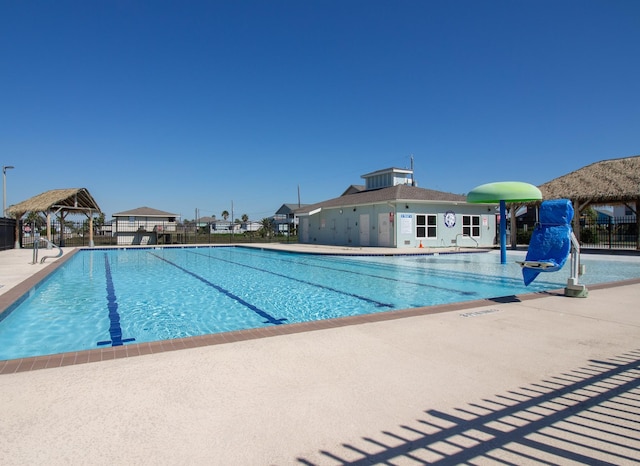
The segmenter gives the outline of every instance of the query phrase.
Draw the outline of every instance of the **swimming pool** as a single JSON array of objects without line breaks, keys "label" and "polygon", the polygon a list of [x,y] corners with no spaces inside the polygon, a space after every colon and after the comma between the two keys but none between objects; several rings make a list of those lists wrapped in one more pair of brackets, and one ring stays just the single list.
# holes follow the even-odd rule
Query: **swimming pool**
[{"label": "swimming pool", "polygon": [[[400,256],[339,256],[286,253],[240,247],[172,247],[168,248],[96,249],[78,251],[53,274],[0,317],[0,360],[178,338],[325,319],[550,290],[565,287],[569,265],[559,272],[543,274],[529,287],[524,286],[519,266],[514,262],[525,253],[510,252],[509,263],[501,266],[496,253],[478,253]],[[581,280],[587,284],[607,282],[640,277],[640,260],[608,259],[582,256],[588,272]]]}]

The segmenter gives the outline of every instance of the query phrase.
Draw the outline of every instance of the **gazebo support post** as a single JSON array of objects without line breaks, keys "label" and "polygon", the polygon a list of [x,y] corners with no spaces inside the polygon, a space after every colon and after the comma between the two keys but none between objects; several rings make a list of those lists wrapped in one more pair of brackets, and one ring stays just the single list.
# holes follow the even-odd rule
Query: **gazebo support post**
[{"label": "gazebo support post", "polygon": [[60,231],[59,242],[59,246],[64,248],[65,244],[64,238],[65,228],[65,212],[62,210],[60,210],[58,215],[59,215]]},{"label": "gazebo support post", "polygon": [[635,201],[635,205],[636,225],[636,249],[640,251],[640,217],[639,213],[640,207],[640,197],[638,197]]},{"label": "gazebo support post", "polygon": [[591,198],[585,202],[581,204],[576,200],[571,201],[573,205],[575,214],[573,220],[573,230],[577,240],[580,244],[581,232],[581,227],[580,223],[581,213],[591,202]]},{"label": "gazebo support post", "polygon": [[46,213],[46,231],[47,239],[50,243],[51,242],[53,241],[52,237],[51,228],[51,212],[49,209]]},{"label": "gazebo support post", "polygon": [[20,213],[16,213],[15,216],[16,221],[15,226],[15,238],[14,249],[20,249],[20,220],[22,217],[26,212],[22,212]]},{"label": "gazebo support post", "polygon": [[94,246],[93,227],[93,217],[92,212],[93,211],[89,210],[89,216],[88,214],[89,220],[89,247],[93,248],[95,245]]}]

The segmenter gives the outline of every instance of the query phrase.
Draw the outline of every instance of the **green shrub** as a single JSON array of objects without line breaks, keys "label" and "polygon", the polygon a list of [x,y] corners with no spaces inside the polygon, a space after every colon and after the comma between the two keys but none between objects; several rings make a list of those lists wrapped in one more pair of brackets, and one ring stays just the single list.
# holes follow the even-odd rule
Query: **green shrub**
[{"label": "green shrub", "polygon": [[581,230],[580,235],[580,239],[581,243],[586,244],[596,244],[599,242],[597,232],[590,228],[586,228]]},{"label": "green shrub", "polygon": [[530,230],[518,230],[516,236],[517,244],[529,244],[532,235],[533,229],[528,229]]}]

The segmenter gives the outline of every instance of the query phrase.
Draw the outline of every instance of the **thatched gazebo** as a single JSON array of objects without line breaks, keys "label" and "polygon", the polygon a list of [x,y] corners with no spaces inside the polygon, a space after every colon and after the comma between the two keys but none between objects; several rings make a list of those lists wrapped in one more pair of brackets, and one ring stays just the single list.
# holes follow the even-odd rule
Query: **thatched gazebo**
[{"label": "thatched gazebo", "polygon": [[[544,199],[571,199],[576,213],[574,217],[574,230],[579,239],[579,227],[580,211],[591,205],[624,205],[635,213],[636,219],[637,231],[640,232],[640,217],[637,210],[640,205],[640,155],[628,157],[601,161],[589,165],[539,186]],[[640,235],[636,235],[637,248],[640,249]]]},{"label": "thatched gazebo", "polygon": [[47,240],[52,241],[51,228],[51,215],[59,215],[61,220],[61,224],[64,224],[64,219],[67,214],[72,213],[83,213],[89,218],[89,244],[92,248],[94,244],[93,237],[93,214],[102,212],[96,202],[86,188],[69,188],[67,189],[58,189],[47,191],[31,198],[9,207],[6,211],[16,219],[16,248],[20,247],[18,241],[19,235],[19,221],[23,216],[29,212],[42,212],[46,214]]}]

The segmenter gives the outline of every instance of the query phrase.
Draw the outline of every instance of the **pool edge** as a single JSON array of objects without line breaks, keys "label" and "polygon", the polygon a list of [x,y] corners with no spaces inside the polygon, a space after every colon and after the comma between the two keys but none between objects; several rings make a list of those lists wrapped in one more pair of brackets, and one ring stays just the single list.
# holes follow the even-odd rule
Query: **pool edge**
[{"label": "pool edge", "polygon": [[[207,346],[211,346],[314,331],[366,324],[419,316],[424,316],[458,311],[485,306],[492,303],[500,304],[515,303],[553,296],[564,297],[564,289],[556,289],[547,291],[454,303],[414,308],[324,320],[242,330],[168,340],[130,344],[116,347],[112,347],[0,361],[0,375],[111,360]],[[589,290],[598,290],[640,284],[640,278],[590,285]],[[36,282],[41,282],[46,276]]]}]

